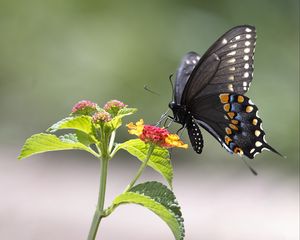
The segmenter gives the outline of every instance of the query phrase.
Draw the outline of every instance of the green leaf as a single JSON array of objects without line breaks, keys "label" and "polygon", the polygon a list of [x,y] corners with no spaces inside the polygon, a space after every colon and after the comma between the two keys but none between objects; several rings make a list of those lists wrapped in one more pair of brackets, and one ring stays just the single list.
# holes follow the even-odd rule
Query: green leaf
[{"label": "green leaf", "polygon": [[130,115],[136,112],[138,110],[135,108],[124,108],[119,110],[117,116],[116,116],[110,121],[106,123],[106,126],[113,130],[115,130],[121,126],[122,124],[122,118],[126,116]]},{"label": "green leaf", "polygon": [[130,115],[136,112],[138,110],[135,108],[123,108],[119,110],[117,116],[122,117],[129,115]]},{"label": "green leaf", "polygon": [[36,154],[50,151],[67,150],[75,149],[84,150],[91,153],[92,154],[97,157],[98,156],[96,152],[95,152],[90,148],[83,144],[79,142],[76,134],[68,134],[58,137],[52,134],[51,134],[39,133],[41,134],[36,134],[27,139],[23,147],[19,156],[18,155],[18,159],[22,159],[30,156]]},{"label": "green leaf", "polygon": [[183,221],[182,214],[180,208],[176,199],[174,193],[161,183],[157,182],[147,182],[138,185],[132,188],[127,192],[120,195],[114,199],[112,209],[106,210],[111,212],[111,211],[121,204],[132,203],[141,205],[147,208],[159,216],[163,220],[165,221],[172,231],[176,240],[183,240],[185,231]]},{"label": "green leaf", "polygon": [[[168,183],[172,188],[173,170],[169,155],[169,151],[166,149],[156,146],[147,164],[156,171],[159,172],[167,181]],[[118,145],[116,151],[120,149],[126,150],[127,151],[131,154],[139,159],[139,160],[144,161],[146,160],[149,147],[149,145],[144,143],[144,142],[139,139],[133,139],[128,141],[127,141]]]},{"label": "green leaf", "polygon": [[68,117],[54,124],[49,128],[46,130],[49,132],[56,132],[57,130],[66,129],[75,129],[83,132],[89,135],[92,134],[92,118],[89,116],[77,116],[75,117]]}]

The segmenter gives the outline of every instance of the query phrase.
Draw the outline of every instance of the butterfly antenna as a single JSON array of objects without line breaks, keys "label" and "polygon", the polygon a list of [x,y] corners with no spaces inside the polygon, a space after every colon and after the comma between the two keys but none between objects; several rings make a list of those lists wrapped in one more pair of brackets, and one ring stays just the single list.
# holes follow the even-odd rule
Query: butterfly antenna
[{"label": "butterfly antenna", "polygon": [[175,96],[174,91],[174,87],[172,79],[173,75],[172,73],[169,77],[170,85],[171,83],[172,95],[172,100],[174,100],[174,94]]},{"label": "butterfly antenna", "polygon": [[156,92],[150,89],[149,89],[147,85],[144,85],[144,90],[148,91],[149,92],[158,96],[159,96],[161,95]]},{"label": "butterfly antenna", "polygon": [[243,157],[242,159],[244,163],[249,169],[253,174],[253,175],[257,176],[259,174],[248,164],[250,163],[246,162],[246,161]]}]

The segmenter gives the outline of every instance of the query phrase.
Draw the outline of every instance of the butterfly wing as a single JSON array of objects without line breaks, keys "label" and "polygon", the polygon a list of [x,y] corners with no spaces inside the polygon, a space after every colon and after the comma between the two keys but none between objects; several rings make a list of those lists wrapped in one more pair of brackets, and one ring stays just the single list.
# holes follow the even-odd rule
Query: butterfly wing
[{"label": "butterfly wing", "polygon": [[262,121],[257,114],[258,108],[254,105],[250,99],[242,95],[234,93],[222,93],[215,95],[211,95],[199,98],[192,103],[190,110],[193,118],[197,119],[198,123],[214,136],[222,145],[226,149],[232,153],[237,153],[240,155],[244,155],[252,159],[257,154],[261,152],[265,149],[270,150],[280,155],[276,150],[266,143],[265,137],[265,133],[262,128]]},{"label": "butterfly wing", "polygon": [[200,56],[195,52],[188,52],[182,59],[179,67],[176,73],[175,88],[175,93],[174,95],[176,104],[180,104],[181,100],[181,97],[186,84],[194,68],[200,59]]},{"label": "butterfly wing", "polygon": [[186,84],[182,94],[181,101],[181,105],[188,105],[193,99],[207,95],[225,92],[232,92],[240,94],[244,94],[248,89],[253,77],[253,61],[256,39],[256,32],[254,26],[245,25],[241,26],[238,26],[231,29],[223,35],[209,48],[199,61],[192,72]]}]

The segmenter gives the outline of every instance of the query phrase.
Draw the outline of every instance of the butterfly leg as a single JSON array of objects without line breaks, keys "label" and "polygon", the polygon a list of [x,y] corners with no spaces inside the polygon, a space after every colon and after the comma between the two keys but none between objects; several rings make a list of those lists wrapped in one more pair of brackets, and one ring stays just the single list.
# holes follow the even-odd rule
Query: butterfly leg
[{"label": "butterfly leg", "polygon": [[[170,116],[166,116],[164,120],[163,128],[164,127],[165,128],[169,128],[174,121],[174,118]],[[168,120],[170,120],[169,124],[168,121]]]},{"label": "butterfly leg", "polygon": [[162,114],[158,122],[157,122],[155,126],[159,126],[160,125],[162,121],[166,120],[167,117],[168,119],[168,115],[167,115],[169,111],[169,109],[164,113]]},{"label": "butterfly leg", "polygon": [[186,124],[183,124],[185,125],[181,125],[183,126],[177,130],[176,134],[179,135],[179,133],[181,131],[180,135],[180,138],[182,136],[183,132],[183,131],[180,130],[185,130],[184,129],[186,128]]}]

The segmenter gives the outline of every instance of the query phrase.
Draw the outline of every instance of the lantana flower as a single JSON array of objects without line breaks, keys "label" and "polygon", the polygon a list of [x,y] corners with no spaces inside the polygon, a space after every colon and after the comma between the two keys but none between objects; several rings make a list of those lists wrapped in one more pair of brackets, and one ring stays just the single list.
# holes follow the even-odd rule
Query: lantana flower
[{"label": "lantana flower", "polygon": [[97,112],[93,115],[92,119],[94,123],[98,123],[107,122],[111,120],[112,119],[110,114],[108,112],[104,111],[99,111],[101,112]]},{"label": "lantana flower", "polygon": [[109,101],[104,105],[103,109],[108,112],[113,116],[116,116],[118,113],[120,109],[125,108],[128,106],[126,105],[122,102],[117,100],[111,100]]},{"label": "lantana flower", "polygon": [[87,100],[82,100],[75,104],[72,109],[72,114],[75,115],[90,115],[90,116],[94,114],[97,110],[98,109],[98,105],[95,103],[91,101]]},{"label": "lantana flower", "polygon": [[140,139],[146,143],[152,143],[158,146],[166,148],[170,148],[175,147],[183,148],[187,149],[188,145],[183,143],[180,139],[178,135],[169,133],[169,131],[163,128],[158,127],[150,125],[144,125],[144,123],[143,119],[142,119],[135,123],[135,124],[131,122],[131,123],[127,124],[128,129],[129,128],[128,132],[131,134],[138,136]]}]

